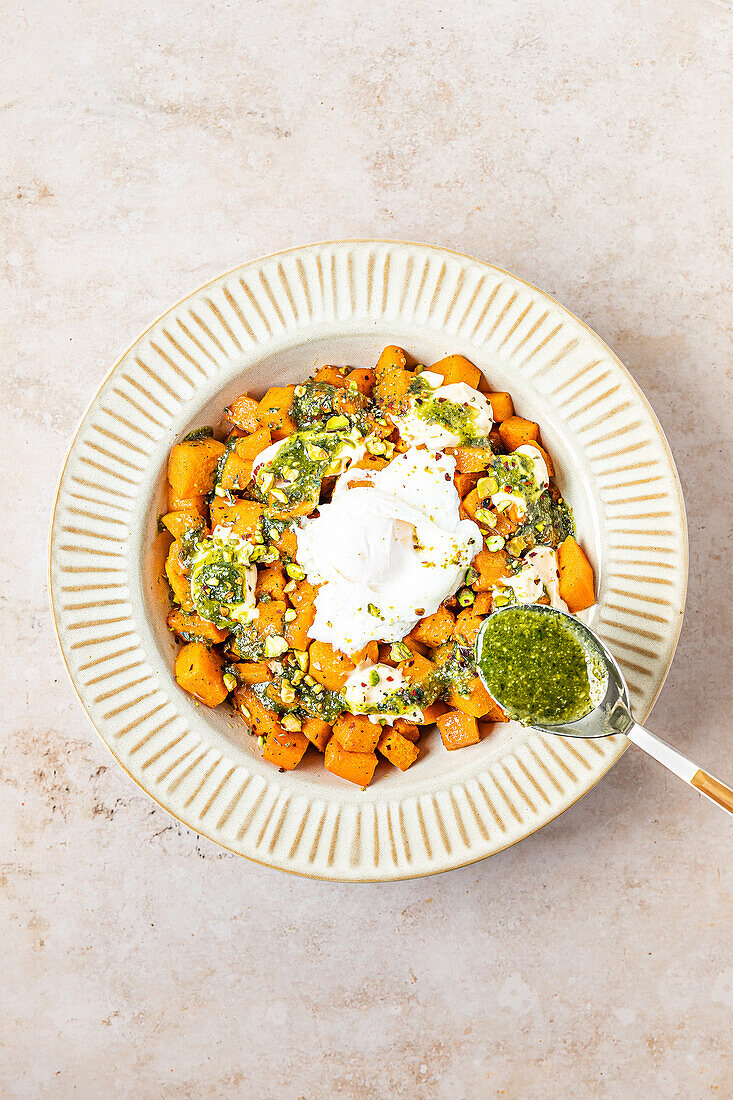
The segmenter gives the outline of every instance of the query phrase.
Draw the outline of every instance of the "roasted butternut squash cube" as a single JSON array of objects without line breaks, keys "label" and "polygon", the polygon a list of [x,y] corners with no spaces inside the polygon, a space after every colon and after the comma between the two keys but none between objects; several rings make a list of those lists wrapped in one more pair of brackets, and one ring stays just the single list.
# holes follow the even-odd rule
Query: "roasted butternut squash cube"
[{"label": "roasted butternut squash cube", "polygon": [[385,727],[377,744],[377,751],[383,755],[396,767],[402,771],[407,770],[415,761],[420,753],[416,745],[397,730]]},{"label": "roasted butternut squash cube", "polygon": [[353,752],[370,752],[374,750],[380,738],[381,728],[379,724],[371,722],[367,716],[345,713],[338,716],[333,724],[333,734],[344,749]]},{"label": "roasted butternut squash cube", "polygon": [[219,526],[230,529],[242,538],[251,540],[260,529],[264,510],[263,506],[257,502],[242,500],[232,504],[227,503],[223,498],[215,497],[212,501],[210,511],[212,528]]},{"label": "roasted butternut squash cube", "polygon": [[324,762],[325,768],[330,772],[346,780],[362,787],[368,786],[372,779],[377,763],[377,757],[375,752],[356,753],[345,750],[334,735],[326,746]]},{"label": "roasted butternut squash cube", "polygon": [[478,743],[480,739],[476,718],[459,710],[450,710],[436,719],[445,748],[451,751]]},{"label": "roasted butternut squash cube", "polygon": [[269,734],[264,745],[263,754],[264,759],[282,769],[291,770],[295,768],[301,760],[309,744],[308,738],[300,731],[288,731],[283,729],[282,732],[277,731]]},{"label": "roasted butternut squash cube", "polygon": [[292,404],[295,386],[291,385],[282,387],[270,387],[258,405],[257,410],[257,419],[260,426],[267,428],[271,431],[273,440],[278,440],[286,437],[296,430],[296,425],[289,414]]},{"label": "roasted butternut squash cube", "polygon": [[450,355],[431,366],[430,371],[443,377],[445,386],[456,383],[464,383],[476,389],[481,378],[481,372],[477,367],[464,357],[460,355]]},{"label": "roasted butternut squash cube", "polygon": [[168,628],[174,632],[178,637],[182,637],[189,641],[200,640],[210,644],[219,644],[227,637],[228,631],[219,628],[193,611],[188,611],[178,607],[171,610],[167,619]]},{"label": "roasted butternut squash cube", "polygon": [[258,427],[258,421],[257,417],[258,403],[254,398],[245,393],[236,398],[224,412],[225,417],[228,421],[244,431],[250,433],[255,432]]},{"label": "roasted butternut squash cube", "polygon": [[477,718],[493,713],[496,705],[477,675],[471,681],[466,690],[461,691],[454,687],[448,695],[447,700],[450,707]]},{"label": "roasted butternut squash cube", "polygon": [[319,751],[323,753],[332,735],[332,728],[329,724],[322,720],[314,717],[307,717],[303,722],[302,726],[303,732],[308,739]]},{"label": "roasted butternut squash cube", "polygon": [[220,704],[227,697],[228,692],[223,680],[222,661],[219,655],[202,642],[191,642],[181,647],[176,657],[175,666],[175,674],[178,684],[186,691],[206,705],[213,708]]},{"label": "roasted butternut squash cube", "polygon": [[514,452],[519,446],[536,443],[540,436],[539,424],[517,416],[512,416],[500,424],[499,432],[502,441],[508,452]]},{"label": "roasted butternut squash cube", "polygon": [[168,480],[176,495],[185,498],[200,494],[206,494],[212,491],[214,486],[214,474],[220,457],[225,451],[224,444],[212,438],[203,438],[175,444],[171,450],[168,466]]},{"label": "roasted butternut squash cube", "polygon": [[410,639],[426,646],[434,648],[445,643],[451,635],[454,623],[454,615],[442,604],[435,613],[422,619],[409,634]]},{"label": "roasted butternut squash cube", "polygon": [[558,549],[557,555],[559,574],[559,594],[573,614],[590,607],[595,602],[593,569],[584,552],[573,537],[569,535]]},{"label": "roasted butternut squash cube", "polygon": [[320,641],[312,641],[309,650],[309,674],[324,687],[332,691],[340,691],[349,675],[355,668],[354,662],[344,653],[335,649],[328,643]]}]

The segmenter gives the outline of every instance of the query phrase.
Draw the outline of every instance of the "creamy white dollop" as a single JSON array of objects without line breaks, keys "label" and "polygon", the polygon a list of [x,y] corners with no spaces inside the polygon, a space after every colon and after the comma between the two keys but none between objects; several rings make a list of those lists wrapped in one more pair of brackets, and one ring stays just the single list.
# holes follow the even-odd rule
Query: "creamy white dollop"
[{"label": "creamy white dollop", "polygon": [[495,593],[500,592],[502,588],[510,588],[517,602],[522,604],[535,603],[546,594],[550,599],[552,608],[567,612],[567,606],[559,594],[559,573],[557,563],[556,551],[550,547],[538,546],[525,556],[521,570],[513,576],[500,578],[499,584],[494,588]]},{"label": "creamy white dollop", "polygon": [[[532,468],[532,475],[537,491],[541,492],[549,486],[549,472],[543,456],[537,448],[528,444],[519,447],[512,453],[523,455],[531,460]],[[524,495],[512,492],[507,492],[501,488],[491,496],[491,504],[501,512],[514,503],[518,518],[523,518],[527,510],[527,501]]]},{"label": "creamy white dollop", "polygon": [[[403,638],[422,617],[435,613],[444,599],[455,592],[462,582],[466,569],[482,545],[481,531],[472,521],[459,518],[459,498],[454,485],[455,459],[411,448],[379,471],[355,471],[340,478],[330,504],[321,505],[318,516],[303,520],[297,531],[297,560],[311,583],[321,585],[315,601],[316,615],[309,635],[348,653],[355,653],[371,640],[395,641]],[[348,481],[356,472],[371,484],[349,487]]]},{"label": "creamy white dollop", "polygon": [[[435,400],[441,398],[472,411],[472,429],[477,436],[488,436],[493,426],[492,408],[487,398],[466,383],[454,383],[443,386],[443,377],[435,372],[423,371],[419,377],[431,387],[430,399]],[[411,400],[410,406],[404,414],[392,416],[403,440],[414,446],[422,445],[431,450],[440,450],[452,446],[457,446],[462,442],[459,436],[439,423],[432,423],[417,413],[416,399],[420,395],[414,395]]]},{"label": "creamy white dollop", "polygon": [[407,684],[401,670],[382,663],[371,663],[367,661],[360,663],[347,679],[341,692],[353,714],[368,714],[370,720],[376,723],[382,721],[392,726],[396,718],[404,718],[411,721],[422,722],[423,714],[419,708],[403,711],[393,711],[376,714],[371,712],[384,703],[393,693],[401,691]]}]

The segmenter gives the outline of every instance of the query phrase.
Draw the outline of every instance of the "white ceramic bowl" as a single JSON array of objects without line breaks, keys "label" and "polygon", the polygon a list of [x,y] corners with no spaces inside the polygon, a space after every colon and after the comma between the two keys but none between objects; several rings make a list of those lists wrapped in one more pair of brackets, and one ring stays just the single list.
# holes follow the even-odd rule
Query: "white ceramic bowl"
[{"label": "white ceramic bowl", "polygon": [[599,598],[588,619],[616,655],[627,677],[635,713],[643,721],[664,681],[681,627],[687,574],[687,542],[681,489],[668,445],[648,402],[617,358],[596,335],[552,298],[500,269],[449,250],[402,242],[365,240],[315,244],[244,264],[187,297],[144,332],[110,372],[81,423],[62,472],[52,525],[50,564],[52,604],[66,665],[86,712],[119,763],[149,795],[195,831],[250,859],[309,876],[352,881],[387,880],[440,872],[493,854],[541,827],[587,792],[624,751],[625,739],[580,742],[555,738],[510,723],[475,747],[448,754],[436,733],[422,738],[420,760],[404,774],[381,763],[371,786],[364,792],[328,774],[313,750],[294,772],[282,773],[262,761],[257,746],[229,709],[207,710],[178,688],[172,674],[175,646],[165,624],[169,596],[161,575],[163,540],[157,533],[158,514],[165,510],[165,464],[170,446],[184,431],[218,421],[224,405],[239,392],[300,380],[322,363],[372,365],[385,343],[398,343],[428,365],[449,353],[463,353],[480,367],[496,389],[511,391],[519,413],[538,421],[596,573]]}]

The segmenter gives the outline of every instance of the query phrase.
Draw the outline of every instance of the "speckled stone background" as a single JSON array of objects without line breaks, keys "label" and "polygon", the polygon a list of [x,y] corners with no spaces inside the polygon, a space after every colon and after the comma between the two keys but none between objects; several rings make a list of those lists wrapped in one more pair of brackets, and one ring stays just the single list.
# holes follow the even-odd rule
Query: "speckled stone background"
[{"label": "speckled stone background", "polygon": [[63,2],[32,0],[3,6],[0,193],[2,305],[3,726],[0,815],[0,1095],[14,1097],[440,1098],[688,1098],[733,1095],[732,822],[634,750],[592,793],[541,833],[489,861],[430,880],[356,887],[296,879],[247,863],[188,832],[142,794],[115,765],[80,711],[56,648],[45,594],[47,528],[58,471],[77,421],[108,367],[159,312],[212,276],[248,258],[310,240],[379,235],[441,243],[488,259],[547,289],[588,322],[617,351],[649,395],[677,456],[690,513],[691,561],[688,612],[678,655],[651,724],[721,776],[731,779],[731,347],[726,328],[730,307],[730,6],[713,0],[404,3],[342,0]]}]

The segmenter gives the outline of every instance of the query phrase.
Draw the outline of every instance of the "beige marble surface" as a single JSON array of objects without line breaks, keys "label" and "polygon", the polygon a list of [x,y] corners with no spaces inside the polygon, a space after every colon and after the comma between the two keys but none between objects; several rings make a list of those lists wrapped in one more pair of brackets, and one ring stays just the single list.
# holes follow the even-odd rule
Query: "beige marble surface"
[{"label": "beige marble surface", "polygon": [[118,770],[82,714],[64,672],[51,628],[45,591],[47,523],[59,467],[74,426],[109,365],[157,313],[205,280],[247,258],[313,239],[381,235],[440,243],[484,257],[547,289],[592,325],[620,354],[650,397],[676,453],[687,497],[692,552],[687,619],[675,664],[651,723],[702,762],[731,780],[730,475],[731,347],[728,335],[730,264],[730,9],[722,0],[407,3],[130,1],[126,3],[29,1],[4,7],[0,177],[4,446],[2,450],[4,653],[0,903],[0,1095],[13,1097],[465,1098],[606,1098],[731,1096],[733,1000],[731,826],[725,816],[632,751],[598,787],[542,833],[484,863],[430,880],[352,887],[291,878],[228,855],[175,823]]}]

